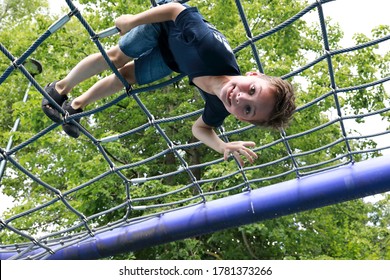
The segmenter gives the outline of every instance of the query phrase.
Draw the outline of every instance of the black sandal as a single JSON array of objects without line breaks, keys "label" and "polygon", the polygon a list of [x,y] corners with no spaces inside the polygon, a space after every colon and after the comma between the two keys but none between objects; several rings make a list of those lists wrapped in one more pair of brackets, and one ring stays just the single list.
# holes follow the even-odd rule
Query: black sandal
[{"label": "black sandal", "polygon": [[[68,123],[66,123],[62,124],[62,127],[65,133],[74,138],[78,138],[80,134],[79,127],[76,125],[70,122]],[[66,113],[66,114],[71,115],[83,112],[83,111],[81,108],[77,109],[72,108],[71,106],[71,102],[70,102],[67,101],[63,103],[62,107]],[[80,119],[74,119],[75,121],[79,123],[80,121]]]},{"label": "black sandal", "polygon": [[[54,108],[49,105],[52,105],[49,100],[44,97],[41,104],[41,107],[44,113],[54,122],[59,123],[62,121],[61,116],[61,114]],[[54,82],[49,84],[44,88],[47,94],[52,98],[53,98],[56,103],[60,106],[62,106],[65,100],[69,98],[65,95],[60,95],[55,88],[55,85],[57,81]]]}]

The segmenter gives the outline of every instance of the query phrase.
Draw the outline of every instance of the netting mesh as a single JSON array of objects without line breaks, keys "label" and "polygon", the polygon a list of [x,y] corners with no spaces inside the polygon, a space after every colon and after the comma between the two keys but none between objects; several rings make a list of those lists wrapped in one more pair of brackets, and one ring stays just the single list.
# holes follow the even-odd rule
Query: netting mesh
[{"label": "netting mesh", "polygon": [[[268,73],[263,65],[268,54],[263,54],[260,46],[263,40],[279,36],[289,28],[293,28],[308,13],[317,13],[323,51],[322,55],[311,58],[310,49],[306,53],[311,60],[281,76],[299,84],[303,88],[317,89],[317,96],[309,100],[303,96],[294,121],[290,129],[279,132],[260,130],[252,125],[242,124],[230,117],[225,126],[218,128],[218,134],[225,142],[239,139],[254,140],[258,145],[253,149],[262,157],[254,164],[241,167],[235,159],[225,162],[220,156],[205,149],[201,143],[193,139],[190,131],[183,131],[172,128],[172,124],[193,122],[202,112],[202,108],[156,118],[147,105],[153,97],[141,93],[155,91],[169,95],[170,87],[182,87],[182,75],[146,87],[132,88],[110,62],[101,41],[106,34],[94,31],[72,1],[65,1],[70,12],[52,25],[18,59],[1,43],[0,50],[11,64],[0,77],[0,85],[7,82],[7,78],[15,71],[19,71],[26,77],[26,81],[46,98],[50,99],[25,64],[43,42],[69,22],[72,17],[77,17],[124,86],[124,91],[118,96],[104,104],[82,113],[66,117],[65,121],[78,125],[83,136],[76,146],[63,142],[47,144],[45,140],[47,135],[55,133],[60,134],[59,124],[51,124],[24,141],[1,143],[0,163],[8,168],[1,179],[22,177],[40,191],[44,202],[38,204],[32,201],[15,216],[1,216],[2,252],[15,252],[14,258],[45,258],[61,248],[71,246],[98,234],[123,225],[135,225],[141,221],[197,204],[203,204],[211,200],[265,186],[278,182],[313,174],[381,154],[389,146],[373,143],[380,137],[387,137],[388,129],[365,134],[356,131],[356,121],[368,120],[373,117],[386,117],[390,107],[378,108],[373,106],[359,112],[344,106],[345,100],[364,94],[379,94],[386,96],[384,84],[390,80],[390,75],[382,73],[357,85],[353,79],[344,79],[337,76],[340,56],[363,55],[360,51],[389,42],[390,34],[349,48],[334,49],[328,40],[327,25],[321,6],[330,1],[317,1],[270,30],[259,34],[253,34],[253,26],[258,19],[248,17],[241,2],[235,2],[247,39],[234,49],[239,61],[250,56],[254,66],[262,72]],[[75,165],[64,167],[66,174],[56,164],[45,166],[39,171],[29,162],[21,162],[18,157],[25,149],[41,147],[37,158],[52,156],[51,145],[60,145],[58,153],[67,154],[71,148]],[[121,131],[113,135],[109,127],[105,136],[97,136],[84,125],[76,123],[73,119],[83,116],[94,122],[108,110],[121,125]],[[122,102],[132,103],[132,109],[142,111],[143,118],[131,120],[120,120],[120,111],[111,109]],[[109,186],[115,186],[116,190],[112,195],[117,204],[97,205],[96,201],[106,186],[109,193]],[[307,80],[308,73],[328,76],[328,85],[314,85],[315,81]],[[207,161],[195,160],[196,149],[212,154],[212,159]],[[45,182],[45,172],[59,172],[58,182]],[[78,186],[68,186],[66,176],[75,176],[80,179]],[[37,233],[34,229],[34,221],[49,217]],[[18,236],[19,244],[6,244],[6,236]],[[150,141],[146,142],[149,146],[135,145],[141,135]],[[18,221],[28,224],[32,229],[21,229]],[[310,123],[303,131],[299,122]],[[83,159],[84,154],[94,154],[93,158]],[[17,130],[20,120],[18,119],[11,134]],[[64,216],[72,221],[61,221]],[[88,213],[79,210],[88,207]],[[57,223],[52,223],[53,217],[57,217]],[[164,163],[170,163],[169,168],[165,168]],[[324,122],[320,115],[327,115]],[[103,225],[101,221],[112,221]]]}]

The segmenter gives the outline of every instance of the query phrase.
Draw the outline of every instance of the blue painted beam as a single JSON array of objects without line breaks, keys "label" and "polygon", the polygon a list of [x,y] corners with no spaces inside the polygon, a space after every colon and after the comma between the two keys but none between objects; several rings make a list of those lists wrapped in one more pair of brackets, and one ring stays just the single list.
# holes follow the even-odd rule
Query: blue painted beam
[{"label": "blue painted beam", "polygon": [[[390,157],[384,156],[298,179],[295,179],[270,186],[247,192],[164,214],[160,217],[148,220],[132,225],[117,228],[97,235],[70,247],[59,249],[54,255],[50,255],[48,259],[97,259],[110,256],[115,254],[133,251],[156,245],[238,226],[257,222],[303,211],[390,191]],[[15,253],[4,253],[0,253],[0,259],[7,259]]]}]

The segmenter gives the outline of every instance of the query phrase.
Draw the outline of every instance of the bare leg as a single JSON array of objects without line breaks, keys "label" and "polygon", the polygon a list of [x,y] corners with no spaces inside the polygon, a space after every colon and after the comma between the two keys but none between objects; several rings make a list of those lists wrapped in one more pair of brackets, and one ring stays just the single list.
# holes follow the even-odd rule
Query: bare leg
[{"label": "bare leg", "polygon": [[[97,53],[88,56],[79,62],[68,74],[65,78],[57,82],[55,87],[59,94],[63,95],[67,95],[74,87],[83,81],[91,77],[108,69],[109,67],[107,63],[104,59],[101,53]],[[117,69],[122,67],[132,59],[126,56],[119,48],[120,47],[116,46],[107,51],[107,55],[114,64]]]},{"label": "bare leg", "polygon": [[[55,100],[69,115],[79,113],[87,105],[97,100],[117,92],[124,87],[121,81],[113,74],[100,80],[96,83],[82,95],[78,97],[71,103],[65,101],[63,96],[67,95],[74,87],[83,81],[109,68],[101,53],[90,55],[78,63],[68,74],[65,78],[53,84],[48,85],[45,89],[50,94],[55,96],[61,103]],[[134,67],[134,62],[120,50],[119,45],[110,49],[107,53],[109,58],[122,76],[131,84],[136,83]],[[42,108],[45,114],[51,119],[57,123],[62,120],[58,112],[52,108],[47,100],[43,98],[42,103]],[[78,128],[75,124],[64,122],[62,126],[65,133],[74,138],[78,138],[80,133]],[[79,122],[79,118],[74,121]]]},{"label": "bare leg", "polygon": [[[106,77],[100,80],[96,83],[84,93],[78,97],[73,100],[71,106],[75,109],[83,108],[89,104],[94,102],[102,98],[107,97],[125,88],[122,83],[114,74],[111,75]],[[126,79],[129,84],[136,84],[134,69],[134,63],[135,62],[131,61],[121,68],[119,69],[119,73]]]}]

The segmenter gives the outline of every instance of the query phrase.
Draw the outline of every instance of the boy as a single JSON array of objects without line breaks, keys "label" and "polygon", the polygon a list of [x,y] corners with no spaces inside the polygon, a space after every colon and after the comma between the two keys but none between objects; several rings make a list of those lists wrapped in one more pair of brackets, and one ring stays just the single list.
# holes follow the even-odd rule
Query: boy
[{"label": "boy", "polygon": [[[237,119],[258,125],[280,128],[286,125],[295,109],[293,88],[290,84],[278,78],[266,76],[257,72],[249,72],[246,76],[242,76],[233,53],[224,36],[203,18],[194,7],[171,2],[135,15],[124,15],[117,18],[114,23],[120,31],[121,38],[118,45],[110,49],[107,54],[121,75],[131,84],[147,84],[169,75],[173,70],[188,75],[190,83],[202,91],[206,100],[204,114],[193,124],[192,131],[195,137],[211,148],[224,155],[225,161],[231,154],[243,165],[243,156],[251,163],[258,157],[250,148],[256,144],[248,141],[224,142],[218,137],[213,128],[220,126],[226,117],[230,114],[234,115]],[[107,69],[107,64],[100,53],[88,56],[78,63],[64,79],[50,84],[44,89],[69,114],[81,113],[85,106],[97,100],[115,93],[123,89],[123,83],[113,74],[99,81],[83,94],[70,102],[65,102],[71,89],[82,81]],[[61,115],[49,105],[50,104],[45,98],[42,102],[42,109],[54,122],[61,122]],[[63,128],[68,135],[77,138],[79,135],[79,128],[71,123],[64,123]],[[169,49],[164,48],[159,42],[160,34],[164,34]],[[164,30],[162,25],[157,23],[164,23]]]}]

